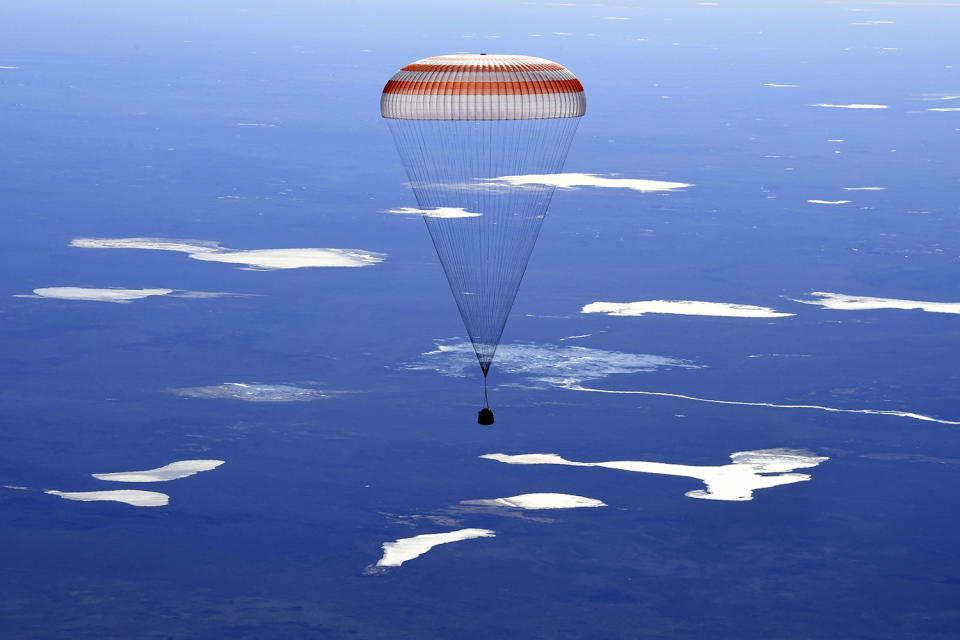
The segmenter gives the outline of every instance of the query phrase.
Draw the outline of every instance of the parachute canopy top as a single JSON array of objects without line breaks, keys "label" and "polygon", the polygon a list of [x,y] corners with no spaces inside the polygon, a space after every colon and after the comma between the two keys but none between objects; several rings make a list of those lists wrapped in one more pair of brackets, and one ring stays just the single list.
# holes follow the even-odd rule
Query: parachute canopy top
[{"label": "parachute canopy top", "polygon": [[456,54],[426,58],[406,65],[387,82],[381,98],[381,113],[384,118],[414,120],[520,120],[579,117],[585,114],[586,102],[583,87],[575,75],[561,65],[543,58],[515,55]]}]

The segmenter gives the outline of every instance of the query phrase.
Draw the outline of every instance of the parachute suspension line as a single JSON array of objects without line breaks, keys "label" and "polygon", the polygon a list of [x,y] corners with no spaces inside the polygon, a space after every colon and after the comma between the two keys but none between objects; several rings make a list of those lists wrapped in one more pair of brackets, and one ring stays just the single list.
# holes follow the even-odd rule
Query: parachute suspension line
[{"label": "parachute suspension line", "polygon": [[487,387],[488,367],[482,367],[483,373],[483,402],[482,407],[478,413],[478,424],[486,426],[494,424],[494,416],[492,410],[490,409],[487,391]]},{"label": "parachute suspension line", "polygon": [[483,408],[489,409],[488,391],[487,386],[488,373],[488,369],[483,372]]},{"label": "parachute suspension line", "polygon": [[552,185],[510,182],[503,177],[550,174],[560,171],[579,121],[578,118],[482,121],[388,119],[413,190],[428,230],[482,369],[489,369],[555,189]]}]

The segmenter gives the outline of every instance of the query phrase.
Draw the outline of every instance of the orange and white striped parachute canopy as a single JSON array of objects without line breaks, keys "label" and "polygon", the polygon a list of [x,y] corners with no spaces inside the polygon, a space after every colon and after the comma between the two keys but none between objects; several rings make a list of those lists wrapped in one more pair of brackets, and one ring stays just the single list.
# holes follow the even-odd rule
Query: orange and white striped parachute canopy
[{"label": "orange and white striped parachute canopy", "polygon": [[583,87],[575,75],[561,65],[542,58],[517,55],[455,54],[426,58],[409,64],[396,73],[385,85],[381,99],[381,113],[384,118],[419,120],[518,120],[579,117],[585,114],[586,102]]}]

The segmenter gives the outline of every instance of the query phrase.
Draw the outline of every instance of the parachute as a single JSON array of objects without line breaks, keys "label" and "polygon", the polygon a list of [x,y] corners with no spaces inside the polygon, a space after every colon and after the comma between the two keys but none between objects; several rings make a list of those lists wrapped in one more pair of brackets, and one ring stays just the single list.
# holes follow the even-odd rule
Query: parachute
[{"label": "parachute", "polygon": [[494,423],[486,392],[487,376],[548,207],[556,187],[543,177],[561,170],[581,116],[585,113],[585,96],[579,80],[562,65],[540,58],[516,55],[458,54],[421,59],[404,67],[387,82],[381,97],[381,115],[387,120],[407,175],[484,375],[484,407],[477,419],[482,424]]}]

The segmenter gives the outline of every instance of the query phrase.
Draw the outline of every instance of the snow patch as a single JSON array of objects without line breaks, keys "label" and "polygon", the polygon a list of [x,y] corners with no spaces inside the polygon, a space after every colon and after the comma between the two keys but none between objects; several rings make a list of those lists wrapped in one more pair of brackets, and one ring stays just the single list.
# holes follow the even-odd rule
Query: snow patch
[{"label": "snow patch", "polygon": [[149,470],[107,473],[97,473],[91,474],[94,478],[105,481],[122,482],[163,482],[188,477],[204,471],[212,470],[225,463],[221,460],[186,460],[173,462],[161,467]]},{"label": "snow patch", "polygon": [[603,507],[608,505],[599,500],[571,494],[553,493],[530,493],[510,497],[489,499],[463,500],[460,504],[468,505],[491,506],[531,510],[550,509],[559,509]]},{"label": "snow patch", "polygon": [[285,385],[252,384],[236,382],[227,382],[219,385],[179,388],[170,389],[171,392],[185,397],[207,399],[232,399],[253,402],[301,402],[330,397],[319,389]]},{"label": "snow patch", "polygon": [[536,174],[509,176],[503,176],[484,181],[488,183],[498,183],[513,186],[540,185],[568,189],[584,186],[603,188],[624,188],[642,192],[672,191],[678,189],[694,186],[688,183],[600,176],[596,174],[578,173],[562,173],[560,174]]},{"label": "snow patch", "polygon": [[386,259],[386,254],[356,249],[320,248],[303,248],[236,250],[223,247],[217,242],[155,238],[74,238],[69,246],[84,248],[139,249],[173,251],[187,253],[190,258],[203,261],[243,265],[239,268],[246,270],[270,270],[315,267],[362,267],[376,264]]},{"label": "snow patch", "polygon": [[579,462],[564,459],[556,454],[531,454],[511,455],[499,453],[483,455],[479,457],[509,464],[550,464],[589,467],[600,467],[633,472],[690,477],[703,481],[707,489],[690,491],[684,495],[692,498],[731,501],[746,501],[752,499],[754,490],[811,480],[808,474],[786,473],[796,469],[814,467],[830,458],[815,455],[809,451],[777,448],[762,450],[738,452],[731,454],[732,464],[720,466],[696,466],[640,461]]},{"label": "snow patch", "polygon": [[960,302],[936,302],[850,295],[838,293],[820,292],[811,292],[810,295],[820,298],[811,300],[793,300],[798,303],[817,305],[825,309],[842,310],[871,310],[884,309],[919,310],[936,313],[960,314]]},{"label": "snow patch", "polygon": [[889,105],[873,104],[860,104],[856,103],[852,104],[842,104],[818,103],[810,106],[828,108],[857,109],[887,109]]},{"label": "snow patch", "polygon": [[404,538],[391,542],[383,543],[382,548],[384,552],[383,557],[376,563],[376,567],[395,567],[424,554],[434,547],[439,545],[476,538],[487,537],[495,537],[494,530],[475,528],[467,528],[449,532],[420,535],[409,538]]},{"label": "snow patch", "polygon": [[[669,367],[700,368],[687,360],[655,355],[618,352],[570,345],[507,344],[499,346],[496,356],[496,368],[500,372],[523,376],[532,381],[562,386],[579,381],[601,379],[613,374],[647,372]],[[468,342],[453,343],[438,341],[436,349],[422,354],[418,361],[404,365],[404,369],[433,371],[446,376],[462,377],[473,372],[477,365],[472,345]]]},{"label": "snow patch", "polygon": [[53,490],[46,490],[46,494],[55,495],[67,500],[88,502],[97,501],[113,501],[139,507],[155,507],[164,506],[169,503],[169,495],[157,492],[137,490],[123,490],[80,492],[64,492]]},{"label": "snow patch", "polygon": [[464,208],[445,207],[440,207],[429,209],[422,209],[411,207],[400,207],[386,210],[386,213],[410,215],[418,215],[427,218],[454,219],[461,218],[471,218],[480,217],[484,214],[466,211]]},{"label": "snow patch", "polygon": [[792,316],[796,314],[780,312],[766,307],[729,303],[681,300],[651,300],[626,303],[602,302],[594,302],[583,306],[580,313],[605,313],[612,316],[641,316],[647,314],[662,314],[757,318],[771,318]]},{"label": "snow patch", "polygon": [[173,289],[135,289],[101,288],[61,287],[46,287],[33,289],[33,294],[15,294],[14,297],[27,298],[40,298],[70,300],[108,302],[123,304],[153,296],[161,296],[173,293]]}]

